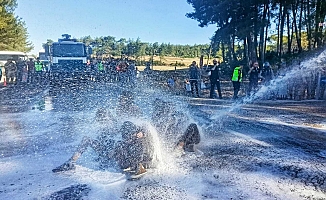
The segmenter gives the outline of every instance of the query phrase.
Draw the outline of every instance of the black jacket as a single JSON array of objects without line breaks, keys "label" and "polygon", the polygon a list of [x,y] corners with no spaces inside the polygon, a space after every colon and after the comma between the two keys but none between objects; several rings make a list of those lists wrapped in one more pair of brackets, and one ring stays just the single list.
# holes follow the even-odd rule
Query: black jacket
[{"label": "black jacket", "polygon": [[211,82],[215,82],[219,81],[219,77],[220,79],[219,74],[219,66],[217,65],[213,71],[212,68],[215,66],[210,66],[210,69],[207,71],[210,71],[211,72],[210,79]]}]

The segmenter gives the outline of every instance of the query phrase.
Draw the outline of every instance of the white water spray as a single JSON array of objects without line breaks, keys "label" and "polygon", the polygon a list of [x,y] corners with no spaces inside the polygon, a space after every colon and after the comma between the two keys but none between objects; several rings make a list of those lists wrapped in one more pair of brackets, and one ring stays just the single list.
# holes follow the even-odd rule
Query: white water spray
[{"label": "white water spray", "polygon": [[326,50],[325,50],[317,56],[313,58],[306,60],[302,62],[298,65],[292,65],[289,70],[283,72],[284,76],[280,76],[273,80],[267,85],[262,85],[260,89],[253,95],[244,98],[242,102],[236,102],[232,104],[231,108],[221,111],[215,115],[211,116],[211,119],[217,121],[222,121],[228,114],[241,108],[243,105],[251,103],[257,100],[262,98],[271,92],[275,92],[281,87],[285,87],[286,84],[297,79],[302,78],[300,79],[307,78],[313,72],[317,70],[326,64]]}]

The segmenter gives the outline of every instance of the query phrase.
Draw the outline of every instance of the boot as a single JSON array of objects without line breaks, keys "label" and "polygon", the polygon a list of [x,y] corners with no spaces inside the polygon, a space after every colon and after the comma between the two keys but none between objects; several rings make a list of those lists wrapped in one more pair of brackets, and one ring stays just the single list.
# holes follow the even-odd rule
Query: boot
[{"label": "boot", "polygon": [[66,171],[73,170],[76,168],[74,163],[72,162],[65,162],[65,163],[54,169],[51,171],[55,173],[60,172]]},{"label": "boot", "polygon": [[136,173],[132,175],[131,174],[131,178],[136,179],[134,178],[139,178],[145,174],[147,173],[147,171],[140,162],[138,168],[138,169]]}]

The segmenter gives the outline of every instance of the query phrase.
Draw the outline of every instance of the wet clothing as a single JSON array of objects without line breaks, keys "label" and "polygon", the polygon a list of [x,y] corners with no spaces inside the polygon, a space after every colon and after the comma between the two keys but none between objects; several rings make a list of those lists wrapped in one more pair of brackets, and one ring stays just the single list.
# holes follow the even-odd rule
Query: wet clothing
[{"label": "wet clothing", "polygon": [[272,80],[273,76],[273,74],[272,70],[270,66],[263,66],[262,73],[261,71],[261,75],[264,79],[264,82],[268,82]]},{"label": "wet clothing", "polygon": [[141,163],[146,167],[144,168],[148,168],[152,166],[153,154],[154,148],[150,140],[149,135],[148,135],[141,138],[135,138],[128,140],[124,141],[124,140],[120,142],[115,146],[113,156],[116,159],[117,163],[121,169],[124,169],[130,167],[134,170],[138,167],[139,163]]},{"label": "wet clothing", "polygon": [[191,151],[195,150],[193,149],[195,144],[199,144],[200,140],[201,140],[198,128],[196,124],[192,123],[187,128],[185,132],[179,140],[178,143],[179,145],[182,141],[184,143],[183,148],[185,150]]},{"label": "wet clothing", "polygon": [[249,75],[249,85],[248,92],[249,94],[252,90],[256,90],[258,87],[259,74],[260,72],[259,68],[256,68],[252,69]]},{"label": "wet clothing", "polygon": [[178,137],[176,133],[177,133],[185,127],[189,120],[189,117],[183,112],[177,110],[175,106],[172,102],[167,102],[160,99],[156,99],[154,102],[153,111],[151,120],[153,124],[158,131],[161,135],[163,137],[168,140],[172,141],[176,141]]},{"label": "wet clothing", "polygon": [[[132,123],[127,121],[122,126],[120,130],[122,137],[122,141],[117,141],[110,136],[110,134],[106,133],[101,134],[96,140],[88,137],[84,137],[73,156],[69,159],[68,163],[72,162],[76,162],[79,157],[86,151],[88,147],[91,147],[98,155],[97,161],[101,162],[99,167],[104,168],[110,165],[113,165],[112,161],[116,161],[116,162],[121,169],[124,169],[130,167],[135,170],[141,162],[146,168],[152,166],[153,154],[154,148],[152,144],[151,136],[149,132],[146,128],[142,128],[138,127]],[[140,138],[136,138],[135,134],[139,132],[141,130],[144,136]]]}]

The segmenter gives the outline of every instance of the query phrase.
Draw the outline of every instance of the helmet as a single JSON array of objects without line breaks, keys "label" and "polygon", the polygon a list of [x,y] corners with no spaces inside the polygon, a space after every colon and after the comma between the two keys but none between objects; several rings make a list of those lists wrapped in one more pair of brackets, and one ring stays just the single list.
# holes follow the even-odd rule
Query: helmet
[{"label": "helmet", "polygon": [[268,67],[270,66],[269,62],[266,62],[262,65]]}]

